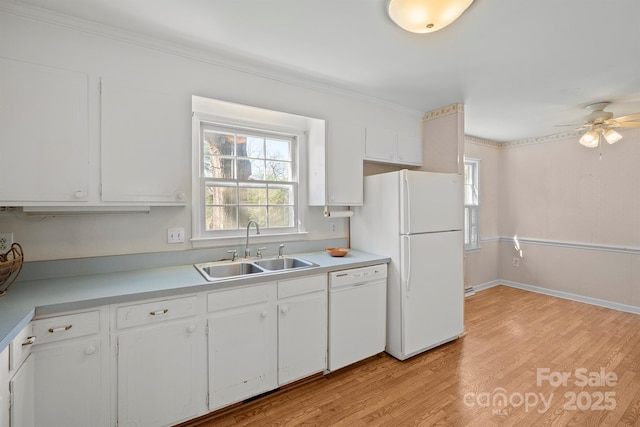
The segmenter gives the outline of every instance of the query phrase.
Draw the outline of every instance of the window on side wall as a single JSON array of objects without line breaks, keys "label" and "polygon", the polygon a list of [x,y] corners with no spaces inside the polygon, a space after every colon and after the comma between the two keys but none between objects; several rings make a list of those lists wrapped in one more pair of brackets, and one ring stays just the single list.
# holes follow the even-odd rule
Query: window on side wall
[{"label": "window on side wall", "polygon": [[479,178],[479,174],[480,160],[477,159],[465,158],[464,181],[464,236],[465,250],[470,251],[480,249],[479,217],[480,215]]}]

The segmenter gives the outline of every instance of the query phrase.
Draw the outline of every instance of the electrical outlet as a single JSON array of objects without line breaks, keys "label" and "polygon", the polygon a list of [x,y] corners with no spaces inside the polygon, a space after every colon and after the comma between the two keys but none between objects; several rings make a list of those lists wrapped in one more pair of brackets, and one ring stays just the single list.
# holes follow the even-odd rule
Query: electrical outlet
[{"label": "electrical outlet", "polygon": [[168,243],[184,243],[185,241],[185,235],[184,237],[185,229],[183,228],[170,228],[172,229],[168,229]]},{"label": "electrical outlet", "polygon": [[516,257],[514,257],[513,260],[513,266],[515,267],[519,267],[520,263],[520,259]]},{"label": "electrical outlet", "polygon": [[13,243],[13,233],[0,233],[0,252],[7,252]]},{"label": "electrical outlet", "polygon": [[333,233],[337,233],[338,226],[336,222],[331,222],[329,226],[330,228],[330,232]]}]

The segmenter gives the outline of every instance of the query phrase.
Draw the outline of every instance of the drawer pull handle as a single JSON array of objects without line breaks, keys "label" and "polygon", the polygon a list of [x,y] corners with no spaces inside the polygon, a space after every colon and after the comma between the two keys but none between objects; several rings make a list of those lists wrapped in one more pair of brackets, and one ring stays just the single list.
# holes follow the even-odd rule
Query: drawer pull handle
[{"label": "drawer pull handle", "polygon": [[72,327],[72,325],[68,325],[66,326],[55,328],[49,328],[48,331],[49,333],[53,333],[67,331],[71,329]]},{"label": "drawer pull handle", "polygon": [[36,340],[36,336],[29,336],[23,344],[22,342],[22,346],[26,346],[34,344]]},{"label": "drawer pull handle", "polygon": [[166,309],[162,310],[154,311],[150,312],[150,315],[154,316],[168,313],[168,309]]}]

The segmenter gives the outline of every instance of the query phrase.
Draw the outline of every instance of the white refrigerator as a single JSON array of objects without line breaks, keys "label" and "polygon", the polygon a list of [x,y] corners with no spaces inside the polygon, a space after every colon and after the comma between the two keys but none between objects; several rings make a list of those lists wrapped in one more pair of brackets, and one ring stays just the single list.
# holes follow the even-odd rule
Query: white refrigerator
[{"label": "white refrigerator", "polygon": [[364,177],[364,205],[354,209],[354,214],[350,221],[352,248],[390,257],[388,273],[387,323],[386,351],[398,359],[403,360],[429,349],[458,338],[464,331],[463,234],[463,180],[461,175],[402,170],[394,172]]}]

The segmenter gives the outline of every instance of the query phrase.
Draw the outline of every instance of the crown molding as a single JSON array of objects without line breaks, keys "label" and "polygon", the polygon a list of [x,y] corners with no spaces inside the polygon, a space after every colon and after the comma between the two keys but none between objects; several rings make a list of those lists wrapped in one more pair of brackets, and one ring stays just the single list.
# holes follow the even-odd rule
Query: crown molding
[{"label": "crown molding", "polygon": [[470,135],[465,135],[465,143],[470,143],[483,146],[486,146],[499,149],[504,148],[504,143],[499,142],[481,138]]},{"label": "crown molding", "polygon": [[464,104],[460,103],[455,103],[448,106],[442,107],[438,109],[430,111],[425,113],[422,118],[423,122],[432,120],[446,116],[459,113],[464,113]]},{"label": "crown molding", "polygon": [[556,134],[548,135],[540,137],[530,138],[513,141],[502,144],[504,148],[508,148],[528,145],[532,145],[545,143],[556,142],[561,140],[570,139],[577,139],[581,136],[583,132],[577,131],[570,131]]},{"label": "crown molding", "polygon": [[281,69],[275,65],[257,61],[221,50],[200,48],[140,34],[96,22],[78,18],[35,6],[8,0],[0,0],[0,13],[24,18],[121,42],[200,62],[238,72],[251,75],[324,93],[346,97],[371,104],[382,106],[400,112],[420,117],[424,112],[379,98],[339,87],[313,78],[304,78]]}]

